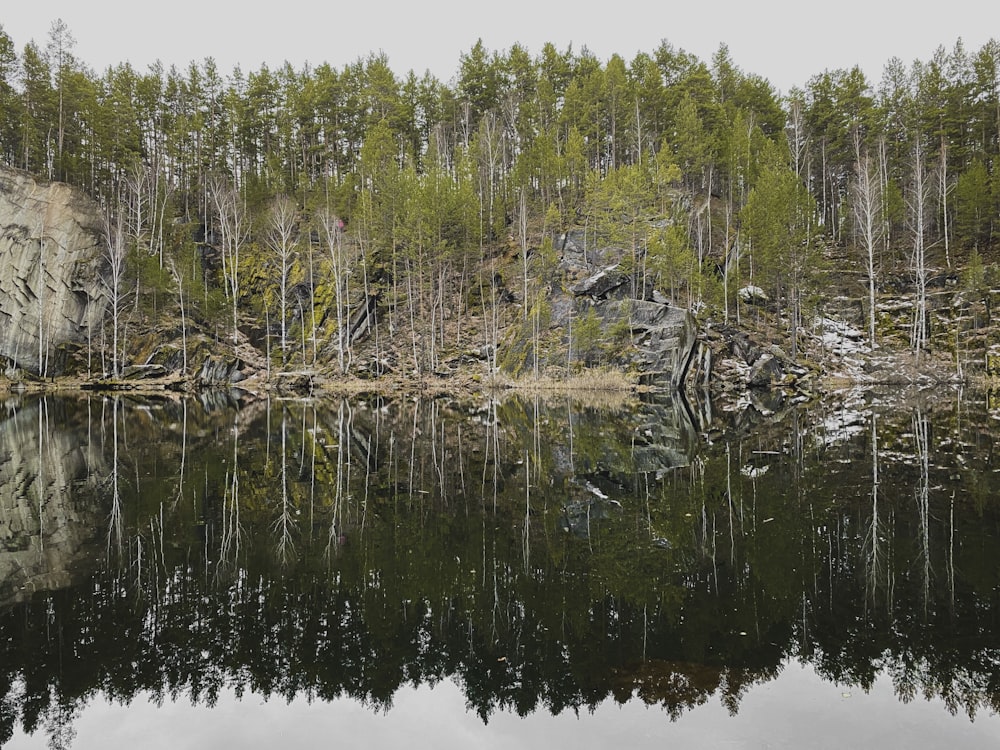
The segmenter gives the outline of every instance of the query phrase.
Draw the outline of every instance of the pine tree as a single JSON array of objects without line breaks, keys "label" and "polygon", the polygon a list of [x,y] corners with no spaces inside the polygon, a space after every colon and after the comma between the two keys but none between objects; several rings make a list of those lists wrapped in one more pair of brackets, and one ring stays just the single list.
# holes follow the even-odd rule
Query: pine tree
[{"label": "pine tree", "polygon": [[15,79],[18,61],[14,44],[0,23],[0,160],[8,164],[17,163],[17,133],[20,105],[15,87],[16,83]]}]

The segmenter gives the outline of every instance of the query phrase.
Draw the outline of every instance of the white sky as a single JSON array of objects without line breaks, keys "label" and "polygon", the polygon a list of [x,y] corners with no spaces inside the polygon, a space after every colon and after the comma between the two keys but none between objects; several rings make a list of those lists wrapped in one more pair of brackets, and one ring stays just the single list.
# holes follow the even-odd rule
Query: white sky
[{"label": "white sky", "polygon": [[51,25],[57,17],[65,21],[76,39],[76,57],[97,71],[128,60],[140,71],[156,60],[184,68],[211,55],[225,75],[238,64],[246,73],[265,63],[274,68],[287,60],[296,68],[325,61],[337,68],[382,50],[397,74],[429,71],[447,83],[457,73],[460,56],[481,38],[488,49],[501,52],[518,42],[534,56],[548,40],[562,50],[571,44],[575,53],[585,46],[603,61],[616,52],[629,62],[638,51],[653,52],[663,39],[707,62],[722,42],[728,44],[733,61],[744,71],[763,75],[780,91],[803,85],[814,73],[861,64],[872,84],[878,84],[885,62],[895,55],[908,64],[917,59],[928,60],[940,44],[950,51],[960,37],[970,53],[1000,34],[1000,4],[992,0],[952,0],[936,7],[879,0],[845,0],[825,4],[788,0],[731,0],[671,2],[662,0],[577,0],[573,3],[547,3],[542,0],[506,0],[485,4],[447,0],[352,0],[345,2],[299,0],[238,4],[208,0],[172,0],[166,3],[140,3],[117,0],[7,0],[0,22],[19,50],[32,38],[43,48]]}]

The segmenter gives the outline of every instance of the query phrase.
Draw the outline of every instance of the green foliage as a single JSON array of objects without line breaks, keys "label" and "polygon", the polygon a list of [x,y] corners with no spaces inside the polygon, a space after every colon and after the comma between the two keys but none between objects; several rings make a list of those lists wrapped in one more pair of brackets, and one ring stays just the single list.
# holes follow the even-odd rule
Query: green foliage
[{"label": "green foliage", "polygon": [[632,344],[632,327],[630,322],[629,301],[627,300],[622,304],[622,317],[607,328],[606,342],[604,347],[609,361],[620,355]]},{"label": "green foliage", "polygon": [[817,251],[811,232],[814,208],[814,203],[797,175],[787,167],[783,158],[777,153],[773,153],[749,195],[741,214],[742,222],[752,250],[752,262],[757,272],[755,279],[759,284],[771,288],[778,297],[789,291],[797,293],[813,269]]},{"label": "green foliage", "polygon": [[691,188],[696,189],[701,186],[693,181],[700,180],[702,173],[712,159],[712,144],[699,112],[699,105],[690,94],[686,93],[680,102],[676,115],[676,134],[672,142],[676,160],[684,175],[688,176]]},{"label": "green foliage", "polygon": [[991,180],[985,164],[978,159],[958,177],[955,189],[955,230],[956,240],[965,246],[982,247],[990,240],[997,213],[996,204],[993,199],[990,187]]},{"label": "green foliage", "polygon": [[652,234],[649,244],[649,267],[653,274],[656,287],[666,292],[674,304],[686,304],[697,297],[699,272],[697,258],[690,244],[689,236],[685,228],[677,225],[671,225],[658,230]]},{"label": "green foliage", "polygon": [[591,173],[587,181],[586,202],[587,218],[601,242],[624,249],[626,253],[622,261],[623,270],[633,277],[633,294],[640,295],[639,283],[644,274],[652,227],[648,219],[657,202],[656,184],[648,162],[616,168],[603,177],[595,171]]},{"label": "green foliage", "polygon": [[588,367],[604,360],[606,353],[603,330],[601,320],[592,306],[587,306],[585,311],[577,314],[572,324],[572,340],[571,344],[574,358],[580,360]]},{"label": "green foliage", "polygon": [[966,265],[962,273],[961,279],[962,287],[966,290],[976,299],[984,299],[989,293],[990,289],[987,276],[987,269],[977,248],[973,246]]},{"label": "green foliage", "polygon": [[156,315],[166,307],[173,309],[174,300],[173,295],[174,283],[169,271],[165,268],[160,267],[157,257],[142,249],[133,249],[128,258],[128,273],[132,278],[136,279],[135,286],[139,293],[139,301],[141,309],[148,315]]},{"label": "green foliage", "polygon": [[556,274],[558,269],[559,258],[552,239],[551,235],[547,235],[542,239],[540,247],[536,251],[534,262],[532,269],[536,278],[541,281],[546,281],[553,286],[558,286]]},{"label": "green foliage", "polygon": [[[75,57],[75,41],[65,24],[57,23],[43,47],[29,41],[18,56],[14,42],[0,26],[0,159],[41,176],[82,185],[108,207],[128,200],[124,187],[134,173],[148,176],[142,242],[152,247],[173,222],[215,230],[207,189],[213,178],[226,178],[248,212],[259,216],[277,194],[290,194],[307,215],[322,206],[347,222],[346,235],[377,281],[400,288],[412,280],[427,311],[430,283],[463,284],[466,297],[479,293],[468,282],[470,265],[499,257],[523,195],[528,211],[532,247],[539,247],[538,277],[552,283],[555,238],[578,223],[625,251],[625,265],[639,284],[652,276],[679,303],[719,299],[715,269],[738,270],[783,295],[805,295],[820,243],[845,245],[849,189],[859,148],[876,157],[887,187],[883,200],[887,263],[900,258],[906,213],[903,188],[909,178],[908,150],[916,137],[926,144],[928,165],[947,169],[953,199],[928,230],[928,243],[938,242],[949,225],[960,247],[993,250],[1000,188],[995,172],[1000,160],[1000,46],[992,40],[973,52],[957,44],[909,67],[891,60],[876,87],[857,68],[823,71],[782,100],[765,79],[740,69],[724,45],[707,62],[666,44],[628,60],[546,45],[535,55],[520,45],[494,52],[480,40],[460,58],[455,82],[444,83],[429,74],[398,76],[382,52],[345,64],[221,71],[210,57],[181,69],[156,65],[141,73],[124,62],[97,74]],[[222,287],[217,263],[204,276],[194,259],[179,263],[197,312],[207,315]],[[265,259],[248,256],[243,305],[253,310],[273,302]],[[159,263],[138,284],[160,298],[166,289]],[[185,239],[174,236],[157,256],[180,258]],[[259,223],[246,253],[258,257],[267,246]],[[735,265],[735,248],[750,252]],[[167,210],[150,219],[154,205]]]},{"label": "green foliage", "polygon": [[885,186],[885,193],[883,203],[883,208],[886,222],[890,230],[890,238],[903,236],[904,227],[906,219],[906,201],[899,182],[892,180]]}]

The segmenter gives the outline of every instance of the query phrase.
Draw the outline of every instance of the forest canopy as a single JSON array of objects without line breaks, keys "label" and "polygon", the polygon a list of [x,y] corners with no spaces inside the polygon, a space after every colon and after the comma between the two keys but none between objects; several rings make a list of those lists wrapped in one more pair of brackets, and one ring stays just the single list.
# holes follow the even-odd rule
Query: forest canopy
[{"label": "forest canopy", "polygon": [[[881,80],[871,82],[859,68],[822,71],[781,97],[765,78],[741,69],[724,45],[706,62],[666,42],[629,60],[547,45],[535,54],[519,45],[497,52],[477,42],[461,57],[454,81],[394,72],[385,54],[374,54],[339,68],[326,64],[221,72],[209,56],[182,69],[156,64],[141,72],[125,62],[97,73],[75,56],[73,33],[57,19],[42,47],[32,40],[19,49],[0,26],[0,160],[11,166],[83,187],[123,222],[132,250],[157,261],[132,263],[205,287],[202,314],[210,314],[209,285],[230,303],[235,327],[239,309],[271,303],[282,324],[294,314],[294,288],[304,283],[328,301],[343,329],[347,269],[361,262],[372,285],[392,283],[397,301],[405,279],[416,279],[406,296],[421,314],[435,314],[434,299],[458,295],[471,310],[464,269],[520,242],[524,264],[524,316],[530,310],[527,244],[537,247],[535,277],[544,271],[545,248],[571,225],[591,226],[630,250],[628,271],[650,277],[677,302],[726,310],[739,285],[753,280],[799,309],[818,258],[831,248],[850,248],[872,282],[881,267],[910,260],[917,245],[942,266],[980,262],[995,246],[1000,205],[1000,43],[992,40],[977,50],[941,47],[926,61],[887,60]],[[185,261],[193,237],[204,239],[222,253],[217,279],[200,278],[196,266]],[[327,263],[318,281],[303,261],[303,237]],[[349,240],[352,256],[333,252],[338,240]]]}]

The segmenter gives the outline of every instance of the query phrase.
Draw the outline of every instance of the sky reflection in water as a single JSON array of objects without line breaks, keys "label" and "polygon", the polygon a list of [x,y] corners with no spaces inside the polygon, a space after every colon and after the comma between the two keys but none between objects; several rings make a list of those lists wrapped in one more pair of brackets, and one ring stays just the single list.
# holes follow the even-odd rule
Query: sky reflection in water
[{"label": "sky reflection in water", "polygon": [[[547,750],[560,746],[582,750],[613,747],[643,748],[943,748],[957,749],[993,747],[1000,739],[1000,717],[983,715],[971,722],[965,715],[950,715],[939,698],[900,703],[888,678],[880,678],[869,693],[825,682],[808,667],[791,663],[775,681],[751,689],[736,716],[730,716],[720,702],[711,700],[672,723],[659,709],[634,701],[620,705],[608,699],[592,713],[550,715],[542,711],[522,718],[507,710],[496,713],[486,725],[466,709],[462,690],[452,682],[400,688],[388,712],[374,711],[350,699],[311,703],[300,697],[287,704],[282,698],[237,697],[225,690],[214,708],[194,705],[183,699],[158,706],[142,695],[126,707],[98,698],[85,708],[76,722],[75,750],[123,750],[140,747],[150,750],[209,747],[272,748],[276,747],[325,748],[336,742],[360,743],[369,748],[424,747],[442,750],[512,748]],[[19,733],[8,746],[13,750],[47,749],[48,737],[41,733],[29,737]]]}]

